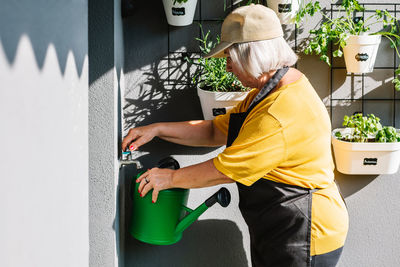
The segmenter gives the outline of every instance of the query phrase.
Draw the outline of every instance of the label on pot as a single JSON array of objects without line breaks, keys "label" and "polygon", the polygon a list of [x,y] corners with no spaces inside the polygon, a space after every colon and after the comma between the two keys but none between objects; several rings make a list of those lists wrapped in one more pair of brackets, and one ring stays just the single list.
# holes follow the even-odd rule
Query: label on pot
[{"label": "label on pot", "polygon": [[292,8],[291,9],[291,4],[278,4],[278,12],[280,13],[284,13],[291,12]]},{"label": "label on pot", "polygon": [[213,116],[216,116],[226,114],[226,108],[213,108],[212,111]]},{"label": "label on pot", "polygon": [[356,53],[355,59],[358,61],[367,61],[369,57],[367,53],[358,53],[357,55]]},{"label": "label on pot", "polygon": [[377,165],[377,158],[364,158],[363,165]]},{"label": "label on pot", "polygon": [[184,7],[180,8],[176,8],[172,7],[172,15],[175,16],[184,16],[185,14],[185,9]]}]

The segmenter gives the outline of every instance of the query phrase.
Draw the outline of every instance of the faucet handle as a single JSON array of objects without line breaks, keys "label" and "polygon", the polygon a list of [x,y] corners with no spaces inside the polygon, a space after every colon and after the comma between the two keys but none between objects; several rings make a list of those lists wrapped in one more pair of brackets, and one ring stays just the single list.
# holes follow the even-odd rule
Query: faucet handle
[{"label": "faucet handle", "polygon": [[131,158],[131,152],[128,148],[126,151],[122,151],[122,160],[130,160]]}]

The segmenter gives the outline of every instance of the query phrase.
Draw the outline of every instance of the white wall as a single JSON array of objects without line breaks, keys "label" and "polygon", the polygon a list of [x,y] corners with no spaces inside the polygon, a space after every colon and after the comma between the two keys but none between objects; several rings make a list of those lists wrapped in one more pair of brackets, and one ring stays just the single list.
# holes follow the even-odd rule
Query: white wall
[{"label": "white wall", "polygon": [[34,266],[87,266],[89,261],[88,156],[88,72],[87,41],[87,1],[53,1],[50,5],[45,1],[18,1],[18,3],[3,3],[0,12],[0,170],[0,266],[5,267]]}]

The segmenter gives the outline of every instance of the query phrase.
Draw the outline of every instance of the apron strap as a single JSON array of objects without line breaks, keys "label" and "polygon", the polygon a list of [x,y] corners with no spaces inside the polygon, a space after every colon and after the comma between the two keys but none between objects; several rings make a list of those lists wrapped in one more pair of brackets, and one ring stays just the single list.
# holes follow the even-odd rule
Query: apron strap
[{"label": "apron strap", "polygon": [[283,76],[285,75],[289,68],[285,67],[277,70],[274,75],[270,78],[250,104],[248,108],[245,112],[237,113],[231,113],[230,115],[227,142],[226,146],[229,147],[234,141],[237,137],[244,122],[246,118],[253,108],[269,95],[268,94],[277,86]]},{"label": "apron strap", "polygon": [[290,69],[286,66],[277,70],[275,73],[270,79],[264,86],[253,100],[249,106],[249,107],[246,112],[248,115],[252,109],[266,97],[267,97],[270,92],[276,87],[282,78],[287,72]]}]

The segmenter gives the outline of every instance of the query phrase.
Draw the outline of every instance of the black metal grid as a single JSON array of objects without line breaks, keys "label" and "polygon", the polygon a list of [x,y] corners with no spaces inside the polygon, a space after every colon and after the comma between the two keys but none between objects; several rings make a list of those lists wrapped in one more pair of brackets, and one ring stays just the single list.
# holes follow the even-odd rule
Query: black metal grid
[{"label": "black metal grid", "polygon": [[[392,101],[392,110],[393,114],[392,119],[392,126],[396,126],[396,102],[400,100],[400,98],[396,98],[396,91],[393,84],[392,88],[393,90],[392,98],[365,98],[365,74],[357,74],[351,73],[352,82],[354,82],[354,77],[361,77],[361,98],[332,98],[333,90],[333,73],[335,69],[347,69],[344,67],[334,66],[333,57],[333,53],[332,44],[331,42],[330,57],[331,61],[330,74],[330,89],[329,93],[330,101],[330,107],[331,121],[333,117],[333,101],[349,101],[353,102],[360,101],[361,103],[361,111],[357,111],[364,113],[365,101]],[[387,9],[388,12],[394,13],[394,17],[397,17],[397,7],[400,3],[367,3],[361,4],[365,9],[362,13],[362,17],[364,18],[366,12],[375,12],[375,9],[369,10],[365,6],[387,6],[393,9]],[[397,68],[396,61],[397,55],[395,50],[393,48],[393,66],[375,67],[374,65],[374,70],[379,69],[384,69],[393,70],[393,77],[395,77],[395,71]],[[340,2],[335,4],[331,4],[331,9],[326,11],[330,13],[331,18],[333,18],[334,12],[338,12],[340,10],[335,8],[336,6],[340,6]]]},{"label": "black metal grid", "polygon": [[[167,66],[168,72],[167,85],[182,85],[189,86],[194,85],[190,81],[190,77],[183,77],[186,79],[172,80],[171,77],[176,70],[172,70],[173,65],[172,62],[177,61],[179,62],[174,66],[184,64],[188,64],[185,59],[186,56],[190,58],[195,59],[200,57],[200,51],[194,51],[176,52],[171,50],[171,41],[170,37],[172,26],[168,24],[168,56],[167,60],[168,64]],[[222,22],[224,18],[207,19],[203,19],[202,14],[202,0],[198,0],[198,14],[199,18],[193,20],[193,24],[197,23],[210,22]],[[202,34],[200,27],[199,28],[198,37],[201,38]],[[232,11],[233,0],[230,0],[230,4],[231,6],[230,11]],[[190,76],[190,70],[186,73]]]},{"label": "black metal grid", "polygon": [[[364,98],[365,84],[365,74],[357,74],[351,73],[352,82],[354,83],[354,77],[361,77],[361,98],[332,98],[334,86],[333,80],[334,74],[334,70],[343,69],[347,68],[343,66],[335,66],[333,58],[333,52],[332,45],[331,43],[330,56],[331,61],[330,74],[330,78],[329,99],[330,105],[329,109],[332,122],[333,120],[333,101],[340,101],[361,102],[361,108],[360,112],[364,113],[365,101],[392,101],[393,108],[392,125],[396,127],[396,102],[400,101],[400,97],[396,99],[396,91],[393,84],[393,93],[391,98]],[[168,25],[168,45],[167,68],[167,72],[168,76],[166,80],[167,85],[173,85],[192,86],[190,70],[185,70],[185,77],[182,76],[178,79],[171,79],[177,70],[173,68],[187,63],[184,58],[189,57],[195,59],[200,57],[200,51],[190,51],[180,52],[172,51],[171,46],[171,38],[170,38],[172,26]],[[194,19],[194,23],[217,22],[223,23],[222,22],[224,18],[215,18],[203,19],[202,12],[202,0],[198,0],[198,19]],[[397,17],[398,7],[400,3],[363,3],[362,7],[371,6],[388,6],[388,12],[394,13],[394,16]],[[377,66],[373,69],[384,69],[393,70],[393,78],[395,75],[397,54],[393,48],[393,66]],[[334,13],[339,11],[339,9],[335,9],[336,6],[340,6],[340,4],[331,4],[331,8],[324,11],[332,17],[333,17]],[[298,27],[295,25],[294,38],[294,48],[296,52],[298,48]],[[230,4],[228,11],[232,11],[236,6],[234,6],[234,0],[226,0],[227,5]],[[363,18],[366,12],[374,12],[375,8],[370,10],[366,9],[362,15]],[[201,31],[199,26],[198,36],[201,37]],[[176,64],[173,64],[174,60]],[[263,2],[265,5],[265,0]]]},{"label": "black metal grid", "polygon": [[[171,30],[175,27],[168,24],[168,50],[167,63],[168,77],[166,80],[167,85],[171,85],[194,86],[189,76],[191,71],[187,71],[185,77],[179,77],[182,79],[171,79],[177,70],[173,70],[174,66],[181,66],[184,64],[188,64],[184,58],[189,57],[195,59],[200,57],[200,51],[194,51],[176,52],[171,49]],[[193,19],[193,24],[200,23],[214,22],[218,22],[222,24],[224,17],[218,18],[210,18],[204,19],[202,13],[202,0],[198,0],[198,19]],[[220,0],[225,1],[227,7],[226,12],[230,12],[234,10],[240,3],[234,4],[235,0]],[[202,34],[199,26],[198,37],[201,38]],[[260,1],[266,6],[266,0]],[[172,63],[176,60],[176,64]]]}]

